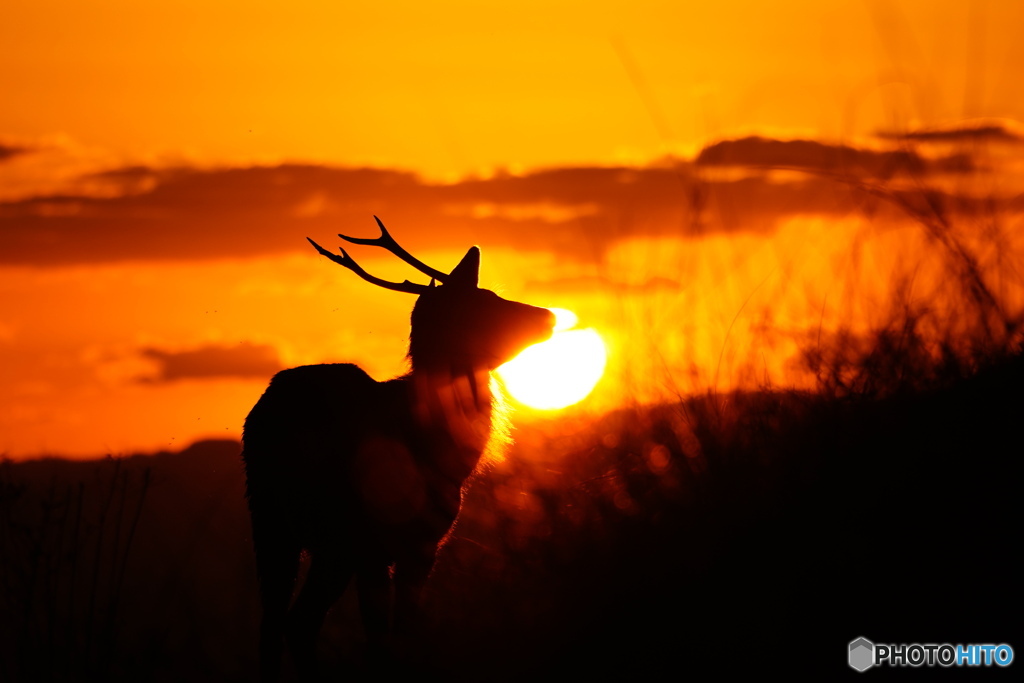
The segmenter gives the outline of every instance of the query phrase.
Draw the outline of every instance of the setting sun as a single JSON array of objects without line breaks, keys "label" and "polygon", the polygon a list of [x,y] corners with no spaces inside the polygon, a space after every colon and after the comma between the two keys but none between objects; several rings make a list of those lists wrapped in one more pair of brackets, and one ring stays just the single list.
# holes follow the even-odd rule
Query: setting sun
[{"label": "setting sun", "polygon": [[551,309],[556,315],[555,333],[550,340],[527,348],[514,359],[500,367],[498,372],[510,394],[520,402],[537,409],[558,409],[577,403],[591,393],[604,372],[607,356],[605,345],[600,335],[593,329],[573,329],[577,323],[577,315],[565,309]]}]

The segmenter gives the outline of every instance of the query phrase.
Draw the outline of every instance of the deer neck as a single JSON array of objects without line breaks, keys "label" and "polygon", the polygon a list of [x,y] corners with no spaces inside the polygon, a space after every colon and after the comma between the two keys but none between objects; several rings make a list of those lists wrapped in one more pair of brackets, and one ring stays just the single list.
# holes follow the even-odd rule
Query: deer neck
[{"label": "deer neck", "polygon": [[429,460],[444,477],[461,482],[473,472],[490,439],[493,402],[488,368],[462,363],[454,363],[446,366],[437,366],[426,369],[416,367],[408,376],[414,413],[418,427],[427,437],[422,442],[427,445]]}]

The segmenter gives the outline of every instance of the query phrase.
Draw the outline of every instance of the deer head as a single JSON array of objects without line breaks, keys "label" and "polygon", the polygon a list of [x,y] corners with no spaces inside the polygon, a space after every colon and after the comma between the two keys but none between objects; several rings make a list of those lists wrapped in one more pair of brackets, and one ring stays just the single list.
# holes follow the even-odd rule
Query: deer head
[{"label": "deer head", "polygon": [[341,238],[351,243],[383,247],[431,278],[429,286],[407,281],[399,283],[386,281],[369,274],[342,249],[340,257],[326,250],[309,238],[310,243],[323,255],[358,274],[361,278],[383,288],[419,295],[412,313],[409,356],[414,370],[472,371],[481,369],[492,370],[511,359],[526,346],[546,340],[552,335],[555,315],[546,309],[504,299],[489,290],[479,288],[480,249],[475,246],[470,248],[457,266],[447,274],[424,264],[398,245],[379,218],[374,217],[382,233],[379,238],[356,238],[338,234]]}]

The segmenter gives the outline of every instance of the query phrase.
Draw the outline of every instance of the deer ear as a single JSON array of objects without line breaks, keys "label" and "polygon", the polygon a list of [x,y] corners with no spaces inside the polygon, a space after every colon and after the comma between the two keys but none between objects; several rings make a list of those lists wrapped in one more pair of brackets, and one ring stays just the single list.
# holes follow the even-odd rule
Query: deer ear
[{"label": "deer ear", "polygon": [[479,279],[480,251],[479,247],[473,246],[468,250],[466,254],[460,262],[450,273],[447,283],[462,287],[468,287],[477,288]]}]

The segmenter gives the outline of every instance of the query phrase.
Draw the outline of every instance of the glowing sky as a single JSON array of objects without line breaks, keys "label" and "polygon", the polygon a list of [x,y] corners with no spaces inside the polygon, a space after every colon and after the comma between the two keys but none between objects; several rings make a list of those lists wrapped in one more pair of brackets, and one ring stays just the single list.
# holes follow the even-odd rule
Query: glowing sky
[{"label": "glowing sky", "polygon": [[155,2],[7,0],[0,35],[0,139],[74,143],[95,156],[145,163],[217,163],[303,161],[397,167],[443,177],[496,168],[646,161],[672,151],[691,153],[707,140],[752,132],[845,139],[888,128],[934,123],[981,115],[1023,118],[1024,92],[1018,85],[1024,57],[1018,29],[1024,24],[1024,5],[1014,2],[905,1],[901,2],[737,1],[707,3],[649,0],[618,2],[528,0],[408,2],[296,2],[161,0]]},{"label": "glowing sky", "polygon": [[[483,248],[482,284],[510,298],[573,310],[608,342],[608,377],[593,394],[594,405],[605,407],[635,399],[798,380],[799,346],[811,331],[863,330],[883,318],[916,254],[925,254],[920,226],[895,215],[891,204],[853,191],[861,181],[884,193],[919,192],[921,182],[940,190],[969,226],[991,208],[1010,217],[997,225],[1019,235],[1023,135],[1024,3],[934,1],[632,2],[262,2],[5,0],[0,19],[0,354],[0,455],[125,453],[181,446],[200,436],[238,437],[243,418],[277,368],[305,363],[353,360],[381,379],[403,371],[410,299],[364,286],[310,250],[306,235],[334,249],[337,231],[370,236],[378,213],[402,243],[428,263],[449,268],[474,242]],[[377,275],[398,280],[411,275],[387,258],[368,254],[360,262]],[[945,272],[921,266],[913,294],[941,289]],[[1022,247],[1016,239],[978,257],[996,262]],[[956,297],[948,290],[929,303],[941,312]],[[1003,293],[1018,306],[1023,288],[1012,282]],[[968,199],[994,196],[983,212]],[[885,134],[927,131],[914,139]]]}]

